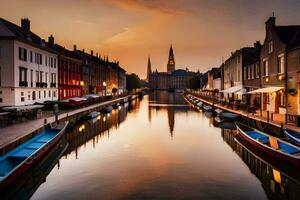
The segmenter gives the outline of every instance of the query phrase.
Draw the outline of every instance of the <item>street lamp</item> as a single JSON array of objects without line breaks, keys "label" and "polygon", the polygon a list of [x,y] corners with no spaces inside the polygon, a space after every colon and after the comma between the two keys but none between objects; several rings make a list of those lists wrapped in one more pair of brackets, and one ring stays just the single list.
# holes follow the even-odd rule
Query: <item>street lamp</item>
[{"label": "street lamp", "polygon": [[106,87],[107,85],[105,81],[103,82],[103,86],[105,89],[105,94],[104,95],[106,100],[106,90],[107,88]]}]

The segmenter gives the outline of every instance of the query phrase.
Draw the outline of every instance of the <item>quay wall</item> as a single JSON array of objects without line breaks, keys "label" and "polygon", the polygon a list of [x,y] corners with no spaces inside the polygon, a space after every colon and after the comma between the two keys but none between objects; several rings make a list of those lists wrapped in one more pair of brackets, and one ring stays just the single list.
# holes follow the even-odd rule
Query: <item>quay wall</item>
[{"label": "quay wall", "polygon": [[[110,106],[121,103],[129,102],[139,97],[142,93],[138,94],[130,95],[123,97],[96,104],[70,111],[59,114],[58,119],[59,122],[62,122],[67,121],[75,123],[82,119],[82,117],[87,115],[91,112],[95,111],[99,111],[104,108],[108,106]],[[0,156],[4,154],[19,145],[27,141],[38,134],[42,131],[45,130],[45,124],[41,124],[41,126],[35,130],[22,134],[22,136],[16,138],[8,143],[4,144],[0,146]],[[47,124],[56,122],[55,121],[55,116],[50,116],[52,117],[44,118],[44,120],[45,120]]]}]

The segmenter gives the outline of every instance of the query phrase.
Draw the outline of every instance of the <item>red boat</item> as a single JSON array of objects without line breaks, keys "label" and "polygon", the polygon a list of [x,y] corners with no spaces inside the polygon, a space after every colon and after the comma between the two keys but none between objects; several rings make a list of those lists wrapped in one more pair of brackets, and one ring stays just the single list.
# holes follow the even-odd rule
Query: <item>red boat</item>
[{"label": "red boat", "polygon": [[238,133],[237,137],[239,137],[256,148],[260,150],[266,154],[281,161],[287,162],[290,164],[300,167],[300,148],[280,139],[269,135],[253,128],[247,126],[241,123],[235,122],[236,125]]}]

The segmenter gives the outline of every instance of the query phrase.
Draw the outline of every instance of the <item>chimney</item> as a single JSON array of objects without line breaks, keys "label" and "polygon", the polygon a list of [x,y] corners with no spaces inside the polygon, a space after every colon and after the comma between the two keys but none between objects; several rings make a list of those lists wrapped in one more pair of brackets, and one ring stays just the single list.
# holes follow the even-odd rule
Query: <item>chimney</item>
[{"label": "chimney", "polygon": [[98,58],[98,53],[96,53],[96,57]]},{"label": "chimney", "polygon": [[53,35],[50,35],[48,38],[48,42],[50,46],[54,46],[54,39]]},{"label": "chimney", "polygon": [[93,56],[93,50],[91,50],[91,56]]},{"label": "chimney", "polygon": [[260,42],[261,41],[256,41],[254,44],[255,49],[256,48],[260,48],[262,46]]},{"label": "chimney", "polygon": [[25,18],[21,19],[21,25],[22,29],[28,32],[30,32],[30,20],[28,18]]},{"label": "chimney", "polygon": [[85,53],[85,49],[81,50],[84,52],[82,53]]},{"label": "chimney", "polygon": [[73,47],[74,52],[75,51],[77,51],[77,46],[75,44]]}]

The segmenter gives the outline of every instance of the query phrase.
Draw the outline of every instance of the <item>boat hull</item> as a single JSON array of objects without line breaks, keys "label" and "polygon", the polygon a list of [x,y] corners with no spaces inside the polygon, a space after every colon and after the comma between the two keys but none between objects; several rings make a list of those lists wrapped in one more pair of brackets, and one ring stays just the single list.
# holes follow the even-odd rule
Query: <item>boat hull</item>
[{"label": "boat hull", "polygon": [[300,161],[299,159],[287,156],[275,150],[268,148],[265,146],[251,139],[244,134],[242,130],[238,128],[238,130],[237,128],[238,133],[236,137],[240,137],[238,138],[241,139],[245,141],[252,146],[260,150],[264,153],[268,155],[269,156],[279,159],[280,161],[287,162],[290,164],[294,165],[298,167],[300,167]]},{"label": "boat hull", "polygon": [[299,146],[300,146],[300,138],[297,138],[293,136],[290,134],[289,133],[287,130],[282,131],[284,132],[284,134],[288,139],[288,140],[294,144],[295,144]]},{"label": "boat hull", "polygon": [[11,183],[23,173],[24,173],[41,159],[46,154],[58,143],[64,134],[66,130],[67,124],[58,134],[54,139],[50,141],[41,148],[25,162],[12,173],[7,176],[7,177],[0,182],[0,190],[1,190]]}]

